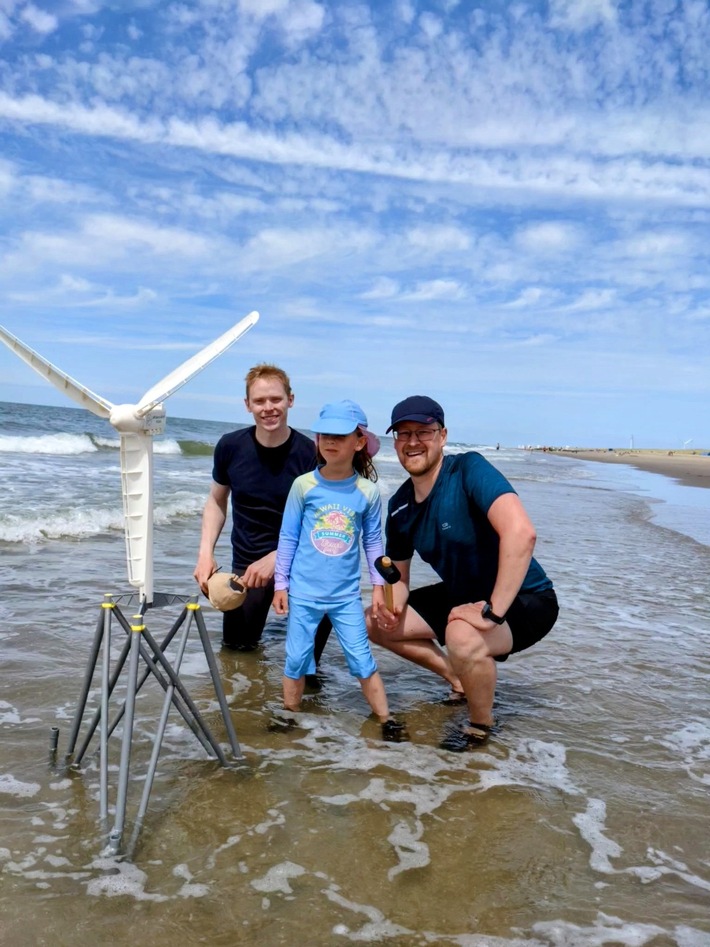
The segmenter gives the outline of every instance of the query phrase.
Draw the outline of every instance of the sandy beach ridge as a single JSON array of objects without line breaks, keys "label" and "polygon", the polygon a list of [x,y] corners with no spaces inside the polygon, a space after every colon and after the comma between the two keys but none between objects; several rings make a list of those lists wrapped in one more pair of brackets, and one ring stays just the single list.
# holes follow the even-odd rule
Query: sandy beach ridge
[{"label": "sandy beach ridge", "polygon": [[667,476],[687,485],[693,486],[710,487],[710,451],[696,450],[630,449],[598,449],[545,447],[536,449],[562,456],[607,463],[626,464],[642,470]]}]

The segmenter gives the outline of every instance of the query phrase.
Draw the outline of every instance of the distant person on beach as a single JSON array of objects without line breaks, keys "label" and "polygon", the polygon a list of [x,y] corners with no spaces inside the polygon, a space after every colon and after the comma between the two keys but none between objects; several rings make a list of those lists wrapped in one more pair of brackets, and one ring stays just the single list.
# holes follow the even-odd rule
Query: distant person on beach
[{"label": "distant person on beach", "polygon": [[[558,616],[558,603],[551,581],[532,555],[537,533],[516,493],[506,478],[478,452],[444,455],[447,433],[442,406],[427,396],[411,396],[392,409],[390,428],[399,462],[410,476],[389,500],[386,528],[386,552],[402,575],[394,590],[394,613],[381,606],[368,612],[368,632],[373,642],[439,675],[452,686],[446,703],[468,703],[469,722],[448,732],[441,747],[457,751],[485,743],[494,725],[493,706],[497,676],[496,662],[535,644],[549,632]],[[410,591],[410,565],[415,550],[440,576],[441,582]]]},{"label": "distant person on beach", "polygon": [[[207,581],[218,569],[214,554],[216,544],[226,521],[230,494],[232,510],[232,569],[248,592],[241,607],[223,613],[223,646],[239,651],[252,651],[258,646],[273,598],[276,549],[286,499],[295,477],[314,469],[316,462],[315,444],[311,439],[288,426],[288,412],[294,400],[289,377],[282,369],[270,364],[258,364],[247,372],[245,405],[255,422],[253,426],[225,434],[218,442],[214,452],[213,483],[203,511],[201,539],[194,576],[204,594],[208,594]],[[316,635],[315,659],[318,663],[330,631],[330,622],[324,618]]]},{"label": "distant person on beach", "polygon": [[384,606],[383,580],[377,570],[375,561],[383,554],[380,492],[375,485],[377,474],[371,459],[380,447],[378,439],[367,430],[367,417],[357,403],[347,400],[325,405],[313,426],[318,453],[318,468],[297,478],[291,488],[285,508],[276,557],[274,607],[278,615],[288,614],[283,692],[285,710],[294,714],[300,710],[306,674],[313,672],[316,627],[328,615],[342,647],[351,675],[358,679],[367,702],[381,724],[383,739],[398,742],[406,736],[403,724],[390,716],[384,686],[372,653],[363,612],[360,587],[360,539],[371,579],[373,609]]}]

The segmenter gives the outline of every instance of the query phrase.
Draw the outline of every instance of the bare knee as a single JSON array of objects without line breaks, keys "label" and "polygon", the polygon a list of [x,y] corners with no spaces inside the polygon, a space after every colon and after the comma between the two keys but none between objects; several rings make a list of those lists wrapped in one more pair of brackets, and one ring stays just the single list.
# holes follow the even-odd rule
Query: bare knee
[{"label": "bare knee", "polygon": [[461,662],[480,661],[490,656],[483,635],[465,621],[451,621],[447,626],[445,639],[447,649],[451,658],[454,663]]}]

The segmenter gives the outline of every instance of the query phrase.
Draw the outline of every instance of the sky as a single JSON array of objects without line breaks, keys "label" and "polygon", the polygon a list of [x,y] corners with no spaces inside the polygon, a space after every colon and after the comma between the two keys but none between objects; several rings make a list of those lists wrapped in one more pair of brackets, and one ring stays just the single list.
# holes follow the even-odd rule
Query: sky
[{"label": "sky", "polygon": [[[136,402],[149,387],[252,310],[262,316],[254,329],[165,403],[169,415],[245,423],[243,377],[254,362],[273,361],[289,371],[295,393],[292,423],[306,430],[325,402],[351,397],[362,405],[375,432],[385,431],[393,403],[410,394],[430,394],[444,405],[450,441],[480,444],[710,448],[710,5],[704,0],[372,0],[110,0],[0,0],[0,324],[65,371],[113,403]],[[69,405],[69,401],[0,345],[0,400]]]}]

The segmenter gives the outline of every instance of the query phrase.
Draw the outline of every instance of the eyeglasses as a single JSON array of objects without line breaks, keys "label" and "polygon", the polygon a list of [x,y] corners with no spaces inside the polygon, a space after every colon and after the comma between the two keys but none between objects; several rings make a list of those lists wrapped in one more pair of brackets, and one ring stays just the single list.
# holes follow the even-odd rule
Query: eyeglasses
[{"label": "eyeglasses", "polygon": [[433,440],[436,435],[441,431],[440,427],[435,429],[401,430],[393,430],[393,438],[397,441],[405,442],[412,439],[422,442],[427,442]]}]

